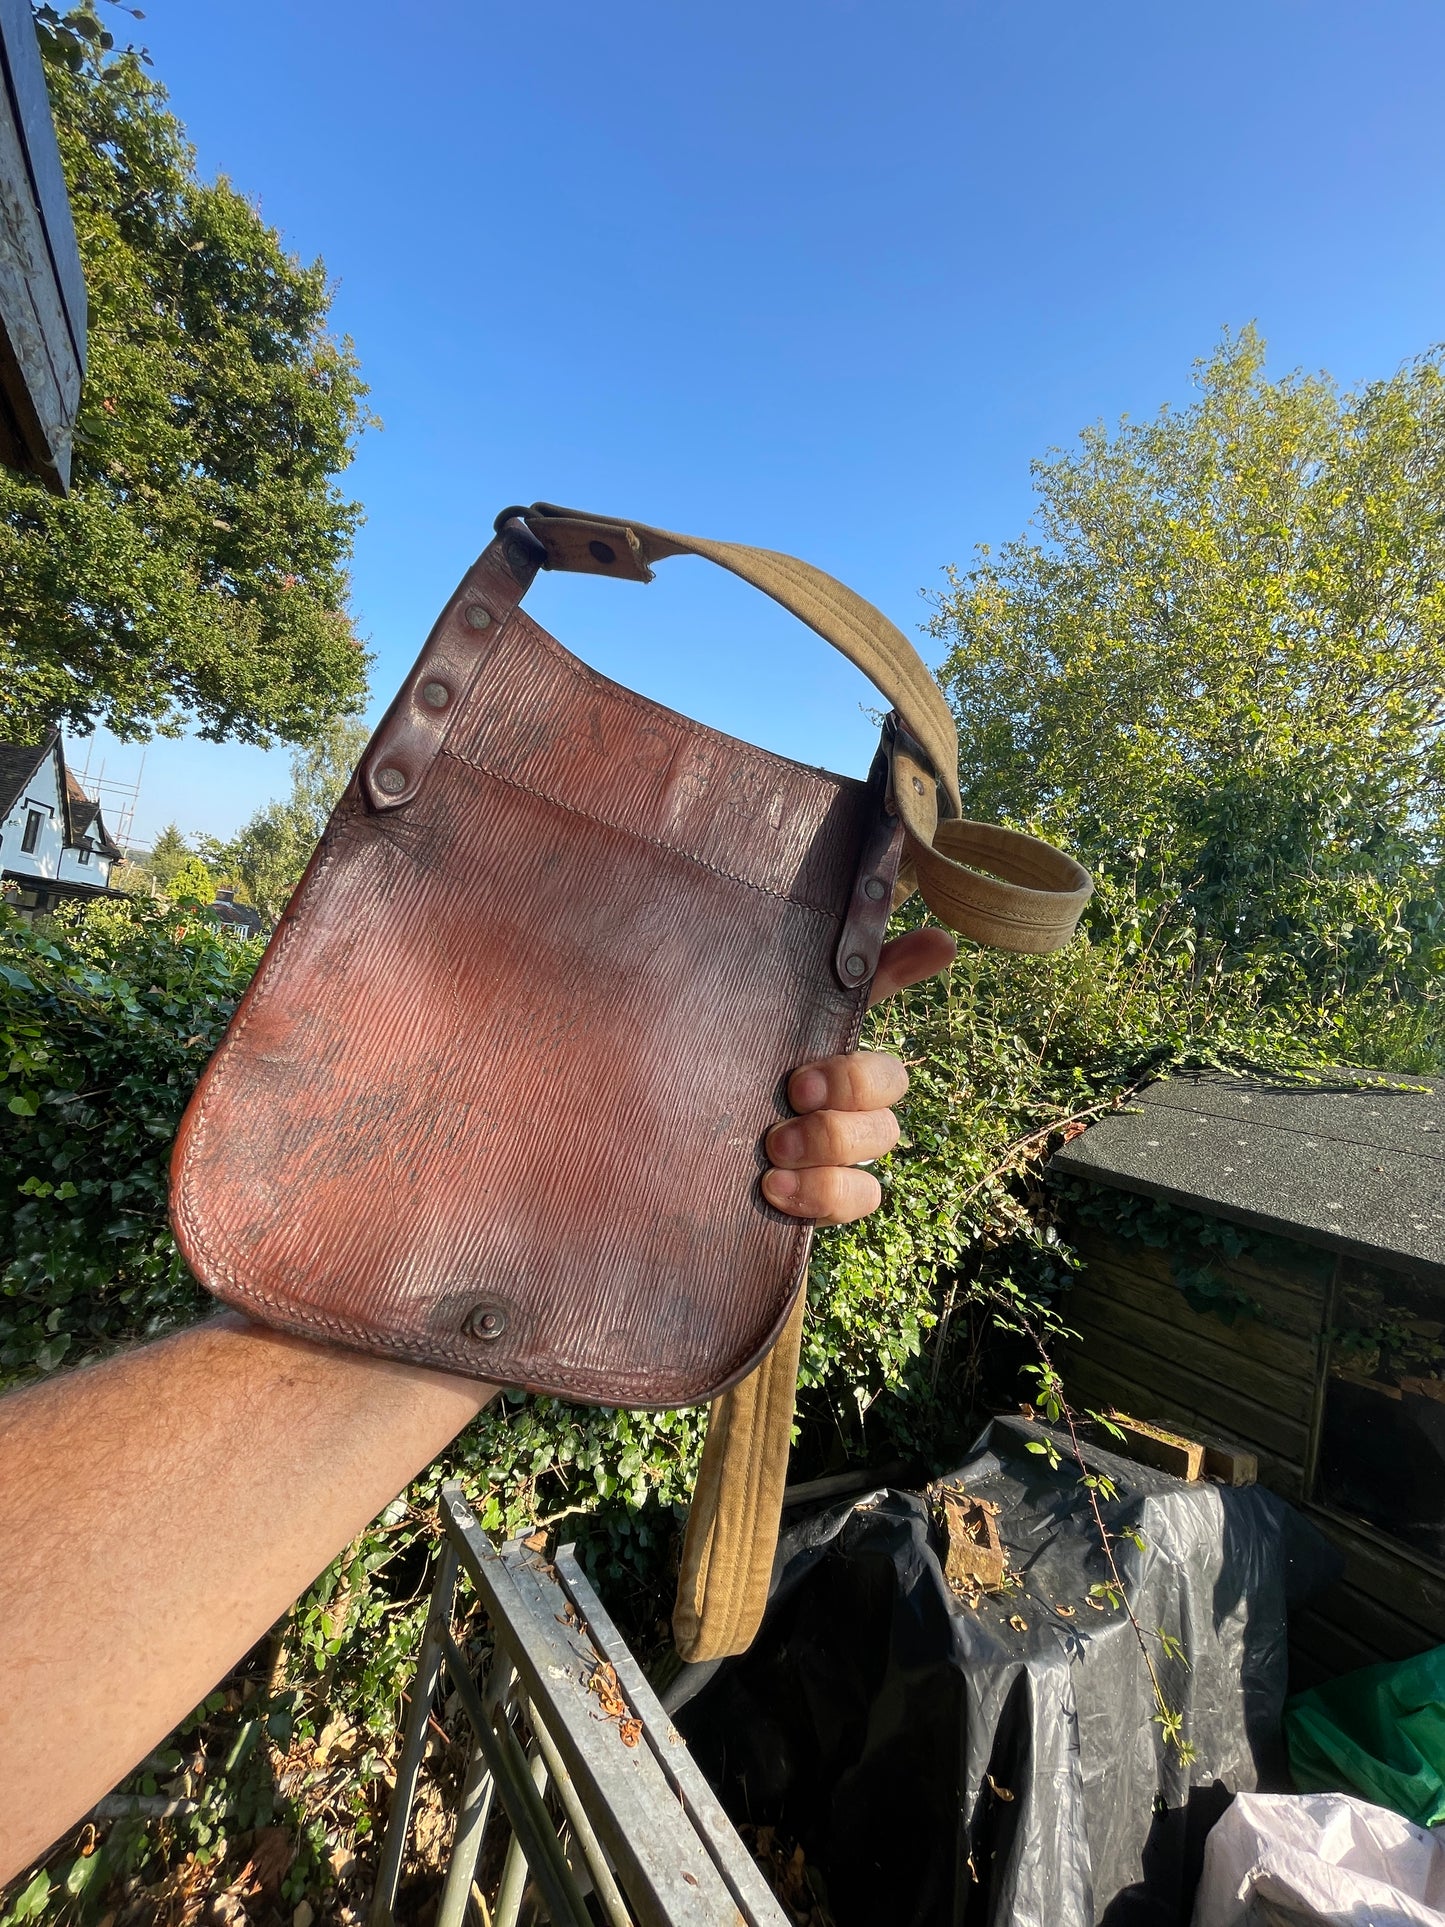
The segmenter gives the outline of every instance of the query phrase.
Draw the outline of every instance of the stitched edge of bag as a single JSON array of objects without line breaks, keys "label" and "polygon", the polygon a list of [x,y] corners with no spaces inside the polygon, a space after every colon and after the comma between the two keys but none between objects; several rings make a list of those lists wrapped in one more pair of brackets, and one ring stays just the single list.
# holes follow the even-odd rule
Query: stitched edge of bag
[{"label": "stitched edge of bag", "polygon": [[789,1289],[782,1313],[754,1351],[720,1383],[702,1379],[685,1391],[679,1390],[662,1399],[644,1397],[635,1403],[627,1387],[639,1392],[656,1391],[655,1377],[618,1371],[607,1374],[609,1383],[624,1388],[622,1395],[605,1394],[565,1362],[546,1385],[496,1377],[478,1368],[477,1354],[431,1338],[379,1334],[373,1327],[295,1302],[240,1278],[232,1265],[217,1256],[214,1240],[208,1240],[197,1225],[193,1210],[184,1211],[197,1248],[209,1259],[213,1271],[230,1288],[224,1293],[204,1279],[197,1279],[212,1294],[241,1308],[259,1304],[270,1315],[262,1322],[302,1337],[314,1337],[319,1333],[345,1340],[353,1349],[398,1362],[454,1369],[471,1380],[524,1389],[532,1395],[554,1396],[607,1406],[626,1404],[629,1409],[675,1409],[710,1401],[743,1380],[769,1350],[794,1307],[798,1290],[806,1288],[805,1272],[812,1224],[801,1225],[791,1238],[794,1251],[789,1274]]}]

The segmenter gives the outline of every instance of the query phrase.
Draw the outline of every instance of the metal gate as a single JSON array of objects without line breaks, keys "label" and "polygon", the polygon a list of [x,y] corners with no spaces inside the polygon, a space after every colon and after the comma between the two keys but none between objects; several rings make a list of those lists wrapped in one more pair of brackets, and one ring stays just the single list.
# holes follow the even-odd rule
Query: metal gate
[{"label": "metal gate", "polygon": [[[467,1716],[473,1740],[436,1927],[463,1927],[484,1840],[496,1809],[511,1832],[490,1927],[515,1927],[529,1877],[553,1927],[702,1927],[788,1927],[785,1915],[567,1546],[550,1563],[517,1540],[496,1551],[455,1483],[440,1494],[446,1536],[411,1696],[370,1921],[372,1927],[392,1927],[405,1844],[428,1727],[444,1672]],[[480,1686],[452,1633],[455,1595],[464,1568],[483,1606],[494,1638],[492,1659]],[[478,1890],[478,1917],[488,1918]]]}]

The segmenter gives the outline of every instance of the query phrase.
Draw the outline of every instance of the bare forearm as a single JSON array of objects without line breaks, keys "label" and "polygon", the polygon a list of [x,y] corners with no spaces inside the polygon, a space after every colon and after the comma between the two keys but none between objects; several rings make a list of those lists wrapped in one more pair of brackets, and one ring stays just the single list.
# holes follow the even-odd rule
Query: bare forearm
[{"label": "bare forearm", "polygon": [[156,1745],[241,1657],[348,1541],[475,1416],[494,1388],[286,1338],[227,1316],[0,1402],[0,1640],[7,1652],[0,1709],[0,1881],[29,1863]]}]

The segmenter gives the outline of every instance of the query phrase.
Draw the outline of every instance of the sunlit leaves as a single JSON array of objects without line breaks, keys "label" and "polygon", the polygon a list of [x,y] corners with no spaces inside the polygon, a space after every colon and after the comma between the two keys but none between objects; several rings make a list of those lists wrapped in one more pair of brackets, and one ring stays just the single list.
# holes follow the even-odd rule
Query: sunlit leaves
[{"label": "sunlit leaves", "polygon": [[971,814],[1038,821],[1135,894],[1174,906],[1202,950],[1256,958],[1303,985],[1369,982],[1385,971],[1415,991],[1442,966],[1441,839],[1445,818],[1445,518],[1445,351],[1436,350],[1347,395],[1325,376],[1265,377],[1263,344],[1250,328],[1226,339],[1199,369],[1194,403],[1111,431],[1098,424],[1035,465],[1038,536],[980,556],[937,602],[932,631],[950,645],[943,676],[960,718],[965,803]]},{"label": "sunlit leaves", "polygon": [[75,441],[72,495],[56,500],[37,483],[0,469],[0,737],[34,741],[51,722],[81,730],[97,720],[125,735],[177,729],[187,715],[215,738],[308,740],[329,717],[354,705],[365,686],[365,661],[345,615],[348,558],[359,511],[334,485],[367,418],[353,351],[326,331],[330,292],[323,264],[297,262],[251,204],[226,181],[199,182],[191,148],[138,54],[112,54],[95,18],[84,8],[41,20],[47,74],[89,297],[89,362]]}]

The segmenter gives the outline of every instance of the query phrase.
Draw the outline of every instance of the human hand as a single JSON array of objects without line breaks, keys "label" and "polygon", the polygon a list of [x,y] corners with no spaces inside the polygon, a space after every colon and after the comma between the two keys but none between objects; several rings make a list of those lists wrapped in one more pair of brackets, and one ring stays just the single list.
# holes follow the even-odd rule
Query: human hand
[{"label": "human hand", "polygon": [[[845,1224],[870,1214],[881,1201],[881,1187],[871,1172],[856,1167],[893,1149],[900,1131],[892,1109],[906,1094],[909,1078],[901,1061],[890,1053],[858,1052],[829,1058],[795,1071],[788,1082],[788,1098],[797,1116],[774,1125],[764,1144],[772,1167],[762,1177],[762,1192],[769,1203],[784,1214],[825,1224]],[[908,933],[883,947],[870,998],[871,1005],[948,967],[957,949],[953,938],[944,930],[929,928]]]}]

